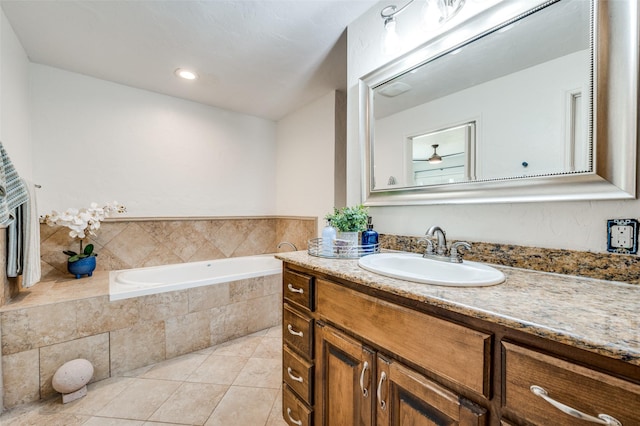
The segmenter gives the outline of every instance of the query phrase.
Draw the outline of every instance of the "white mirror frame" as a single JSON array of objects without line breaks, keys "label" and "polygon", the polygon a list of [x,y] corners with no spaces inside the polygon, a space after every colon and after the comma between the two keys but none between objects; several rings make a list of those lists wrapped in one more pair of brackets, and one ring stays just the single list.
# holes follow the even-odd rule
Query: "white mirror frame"
[{"label": "white mirror frame", "polygon": [[[452,204],[584,200],[630,199],[636,198],[637,138],[638,126],[639,34],[640,8],[636,0],[615,1],[592,0],[594,26],[592,30],[593,44],[593,95],[592,100],[593,172],[581,173],[426,186],[422,187],[376,190],[371,189],[373,166],[373,88],[430,60],[479,38],[498,26],[520,19],[523,15],[513,16],[513,1],[503,6],[499,4],[486,13],[482,13],[401,57],[362,77],[359,82],[359,134],[362,156],[362,187],[363,203],[368,206]],[[562,0],[550,0],[538,5],[537,10]],[[531,5],[531,1],[517,0],[520,4]]]}]

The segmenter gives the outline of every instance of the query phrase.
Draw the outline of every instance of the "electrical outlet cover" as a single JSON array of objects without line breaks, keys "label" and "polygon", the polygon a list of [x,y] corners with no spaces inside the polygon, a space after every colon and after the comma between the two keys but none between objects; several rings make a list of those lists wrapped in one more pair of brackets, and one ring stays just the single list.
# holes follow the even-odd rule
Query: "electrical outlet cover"
[{"label": "electrical outlet cover", "polygon": [[[614,253],[627,254],[637,254],[638,250],[638,220],[634,219],[611,219],[607,221],[607,251]],[[614,234],[621,231],[620,227],[630,227],[632,232],[627,232],[627,230],[622,230],[624,234],[624,239],[628,241],[627,247],[616,247],[618,242],[613,235]]]}]

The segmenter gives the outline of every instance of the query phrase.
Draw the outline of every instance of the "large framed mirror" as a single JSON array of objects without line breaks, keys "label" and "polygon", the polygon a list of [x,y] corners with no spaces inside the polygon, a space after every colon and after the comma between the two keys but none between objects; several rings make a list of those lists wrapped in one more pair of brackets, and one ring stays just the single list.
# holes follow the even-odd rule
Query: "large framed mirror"
[{"label": "large framed mirror", "polygon": [[636,196],[639,7],[636,1],[580,0],[552,0],[536,4],[529,0],[516,0],[501,3],[400,58],[363,77],[360,81],[360,132],[363,156],[363,201],[367,206],[386,205],[598,199],[628,199]]}]

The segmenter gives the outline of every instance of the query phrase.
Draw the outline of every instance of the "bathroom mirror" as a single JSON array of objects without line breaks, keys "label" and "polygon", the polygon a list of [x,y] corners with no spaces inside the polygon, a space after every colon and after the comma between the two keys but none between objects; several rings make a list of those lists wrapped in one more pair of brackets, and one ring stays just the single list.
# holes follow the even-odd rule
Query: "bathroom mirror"
[{"label": "bathroom mirror", "polygon": [[531,0],[518,0],[493,7],[402,57],[360,79],[360,133],[363,146],[363,200],[366,205],[379,205],[635,198],[638,77],[638,7],[631,2],[555,0],[545,2],[532,9]]}]

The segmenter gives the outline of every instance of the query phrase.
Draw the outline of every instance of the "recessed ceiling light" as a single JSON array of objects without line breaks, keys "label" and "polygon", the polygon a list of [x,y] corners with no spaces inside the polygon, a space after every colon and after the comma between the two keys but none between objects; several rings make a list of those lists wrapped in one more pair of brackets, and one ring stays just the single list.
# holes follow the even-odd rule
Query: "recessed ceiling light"
[{"label": "recessed ceiling light", "polygon": [[195,72],[187,70],[188,69],[179,68],[175,70],[175,74],[179,77],[189,80],[194,80],[198,78],[198,76]]}]

